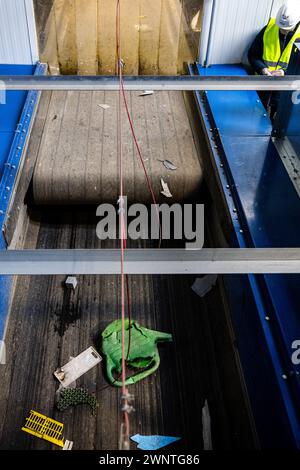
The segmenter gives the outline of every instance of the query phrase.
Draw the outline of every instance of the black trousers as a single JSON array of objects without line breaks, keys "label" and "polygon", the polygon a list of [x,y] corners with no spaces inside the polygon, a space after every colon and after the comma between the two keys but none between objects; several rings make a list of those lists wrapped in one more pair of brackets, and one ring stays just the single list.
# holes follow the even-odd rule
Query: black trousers
[{"label": "black trousers", "polygon": [[273,121],[279,105],[281,95],[281,91],[260,91],[259,94],[261,100],[266,110],[269,114],[272,121]]}]

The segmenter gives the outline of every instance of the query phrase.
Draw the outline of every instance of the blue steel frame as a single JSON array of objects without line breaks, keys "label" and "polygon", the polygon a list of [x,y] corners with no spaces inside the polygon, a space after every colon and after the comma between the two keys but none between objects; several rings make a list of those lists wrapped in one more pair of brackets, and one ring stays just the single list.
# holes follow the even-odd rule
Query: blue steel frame
[{"label": "blue steel frame", "polygon": [[[32,124],[34,114],[38,104],[40,92],[34,91],[27,92],[27,97],[18,122],[10,150],[5,162],[0,184],[0,249],[8,249],[4,235],[4,225],[12,196],[15,189],[16,180],[28,138],[29,138],[29,131]],[[0,340],[4,338],[5,328],[10,303],[12,283],[12,277],[0,277]],[[47,71],[47,64],[37,63],[35,68],[34,75],[44,75]],[[6,92],[10,94],[15,92]],[[5,103],[1,105],[5,107]]]},{"label": "blue steel frame", "polygon": [[[300,246],[300,237],[296,228],[300,215],[300,202],[294,190],[293,186],[271,141],[272,125],[256,92],[195,92],[196,100],[217,173],[231,217],[233,229],[232,247],[261,247]],[[299,276],[250,276],[226,276],[225,282],[238,344],[238,348],[259,439],[263,448],[300,448],[300,368],[291,363],[291,338],[300,339],[300,315],[296,316],[300,300],[300,291],[297,295],[297,283],[300,287]],[[247,71],[241,66],[215,66],[204,68],[198,64],[189,66],[189,74],[220,75],[244,75]],[[270,230],[270,220],[276,216],[272,203],[267,204],[268,190],[274,193],[274,204],[285,201],[285,205],[277,209],[287,212],[285,218],[288,224],[284,227],[277,227],[274,219],[274,230]],[[260,182],[254,169],[251,173],[251,165],[261,167]],[[277,194],[274,190],[274,184],[279,185],[282,194]],[[263,201],[258,191],[259,185],[263,186]],[[285,237],[285,231],[292,232],[289,237]],[[248,201],[253,201],[253,206],[247,207]]]}]

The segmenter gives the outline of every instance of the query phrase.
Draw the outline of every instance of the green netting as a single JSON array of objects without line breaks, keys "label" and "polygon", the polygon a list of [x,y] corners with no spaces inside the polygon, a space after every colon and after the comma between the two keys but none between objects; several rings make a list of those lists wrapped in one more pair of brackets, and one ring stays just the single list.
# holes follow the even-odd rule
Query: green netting
[{"label": "green netting", "polygon": [[97,403],[96,397],[88,393],[85,389],[79,388],[72,389],[70,388],[66,388],[61,391],[58,399],[56,405],[59,411],[63,411],[67,409],[71,406],[83,405],[85,404],[89,405],[94,415],[96,413]]}]

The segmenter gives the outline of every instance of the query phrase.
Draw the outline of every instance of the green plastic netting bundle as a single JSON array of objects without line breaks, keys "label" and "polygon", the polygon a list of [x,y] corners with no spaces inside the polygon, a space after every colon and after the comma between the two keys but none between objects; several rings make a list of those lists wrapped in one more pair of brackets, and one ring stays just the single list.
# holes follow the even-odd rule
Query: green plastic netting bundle
[{"label": "green plastic netting bundle", "polygon": [[72,388],[64,388],[60,393],[56,405],[59,411],[63,411],[70,407],[70,406],[74,406],[86,404],[90,406],[93,415],[97,414],[96,413],[96,409],[98,404],[96,399],[94,395],[89,394],[87,390],[80,388],[70,389]]}]

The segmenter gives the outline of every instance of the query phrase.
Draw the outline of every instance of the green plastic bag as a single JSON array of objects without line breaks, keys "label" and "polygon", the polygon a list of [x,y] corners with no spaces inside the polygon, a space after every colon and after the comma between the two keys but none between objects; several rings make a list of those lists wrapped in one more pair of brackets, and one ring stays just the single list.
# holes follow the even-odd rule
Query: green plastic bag
[{"label": "green plastic bag", "polygon": [[[157,344],[159,342],[168,342],[172,341],[172,335],[155,331],[142,327],[136,321],[131,321],[130,342],[129,354],[128,355],[129,332],[130,323],[128,319],[125,320],[125,353],[127,357],[127,365],[135,369],[143,369],[132,376],[127,378],[126,382],[126,386],[134,384],[148,376],[156,371],[160,364],[160,359]],[[106,370],[108,379],[111,384],[118,387],[122,387],[122,383],[118,380],[122,370],[122,320],[117,320],[109,325],[102,333],[102,351],[106,358]],[[116,373],[117,379],[113,378]]]}]

